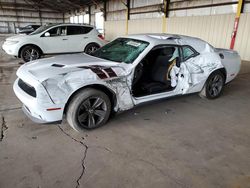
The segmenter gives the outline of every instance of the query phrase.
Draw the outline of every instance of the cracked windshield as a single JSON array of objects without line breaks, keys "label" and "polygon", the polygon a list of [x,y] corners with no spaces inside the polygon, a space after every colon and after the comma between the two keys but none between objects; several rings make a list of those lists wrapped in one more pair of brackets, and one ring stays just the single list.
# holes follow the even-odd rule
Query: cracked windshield
[{"label": "cracked windshield", "polygon": [[93,53],[92,56],[94,56],[100,58],[117,62],[123,62],[128,64],[133,63],[133,62],[145,49],[149,44],[149,43],[144,41],[126,38],[119,38],[101,48]]}]

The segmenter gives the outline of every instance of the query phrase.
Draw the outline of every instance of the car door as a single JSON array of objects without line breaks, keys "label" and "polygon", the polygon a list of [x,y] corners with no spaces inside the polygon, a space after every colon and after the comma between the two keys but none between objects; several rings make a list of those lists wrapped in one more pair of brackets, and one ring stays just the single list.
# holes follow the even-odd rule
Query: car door
[{"label": "car door", "polygon": [[[173,88],[171,85],[172,81],[170,75],[172,69],[176,69],[179,70],[181,58],[181,50],[179,46],[175,45],[163,45],[157,46],[152,49],[142,60],[135,68],[134,73],[132,90],[135,104],[139,104],[141,103],[159,99],[181,94],[180,85],[178,81],[178,72],[176,72],[176,82]],[[158,91],[159,83],[162,83],[165,82],[168,84],[168,88],[165,90],[159,90],[159,92],[154,92],[142,95],[141,96],[141,91],[145,91],[145,89],[151,91],[156,88]],[[151,75],[149,79],[146,79],[146,81],[140,82],[140,80],[136,81],[142,85],[140,86],[136,85],[134,80],[137,76],[138,72],[140,76],[143,80],[150,75]],[[144,72],[142,75],[141,71],[137,71],[139,67],[140,70],[142,66]],[[135,91],[138,87],[142,87],[142,90],[138,90],[137,95]],[[157,63],[159,66],[158,68]]]},{"label": "car door", "polygon": [[[65,53],[69,52],[70,49],[68,45],[68,38],[66,34],[66,26],[59,26],[50,29],[43,34],[40,38],[41,46],[42,49],[45,54],[61,53]],[[46,33],[47,35],[46,37]]]},{"label": "car door", "polygon": [[89,40],[89,32],[93,29],[92,27],[78,26],[67,26],[67,33],[68,41],[68,45],[70,52],[83,52],[86,45],[88,44]]}]

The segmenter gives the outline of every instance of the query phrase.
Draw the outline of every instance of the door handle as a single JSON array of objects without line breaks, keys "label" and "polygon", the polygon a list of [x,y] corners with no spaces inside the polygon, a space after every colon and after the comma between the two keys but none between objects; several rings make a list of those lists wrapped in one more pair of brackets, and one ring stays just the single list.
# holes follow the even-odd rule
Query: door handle
[{"label": "door handle", "polygon": [[61,39],[64,40],[69,40],[67,39]]},{"label": "door handle", "polygon": [[84,37],[84,39],[87,39],[89,37]]}]

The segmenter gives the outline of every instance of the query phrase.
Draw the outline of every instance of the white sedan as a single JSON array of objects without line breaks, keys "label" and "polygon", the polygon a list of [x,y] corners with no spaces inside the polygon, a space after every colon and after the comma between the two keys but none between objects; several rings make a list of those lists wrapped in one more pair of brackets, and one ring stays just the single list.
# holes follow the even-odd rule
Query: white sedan
[{"label": "white sedan", "polygon": [[79,131],[96,128],[106,123],[111,113],[130,109],[137,105],[142,103],[178,95],[182,95],[199,92],[201,96],[210,99],[214,99],[220,96],[224,85],[234,79],[239,72],[240,68],[240,58],[237,52],[229,50],[217,49],[200,39],[178,35],[156,34],[148,34],[144,35],[132,35],[116,39],[110,43],[99,49],[90,55],[84,54],[80,54],[60,56],[34,61],[21,66],[17,72],[18,79],[14,83],[14,91],[23,104],[23,110],[30,118],[37,122],[48,122],[61,121],[65,114],[69,124],[76,130]]},{"label": "white sedan", "polygon": [[8,54],[16,57],[20,57],[26,62],[33,60],[38,59],[43,55],[51,54],[70,53],[80,52],[91,53],[102,46],[106,43],[102,35],[92,26],[87,25],[71,24],[54,24],[43,26],[35,31],[28,35],[18,35],[11,37],[7,38],[2,47],[3,50]]}]

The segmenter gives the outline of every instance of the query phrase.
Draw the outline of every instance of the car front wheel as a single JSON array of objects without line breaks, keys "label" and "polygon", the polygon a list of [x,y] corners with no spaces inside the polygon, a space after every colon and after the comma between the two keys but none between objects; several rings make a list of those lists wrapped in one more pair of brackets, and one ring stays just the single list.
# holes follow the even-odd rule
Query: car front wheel
[{"label": "car front wheel", "polygon": [[27,46],[22,49],[20,54],[22,59],[23,59],[23,61],[27,62],[38,59],[41,57],[41,53],[39,49],[37,47],[33,46]]},{"label": "car front wheel", "polygon": [[74,96],[69,105],[66,113],[66,117],[68,122],[72,128],[78,131],[81,131],[85,129],[93,129],[101,126],[105,124],[109,118],[111,110],[111,103],[109,97],[104,93],[98,90],[89,88],[81,91]]},{"label": "car front wheel", "polygon": [[221,95],[224,85],[225,81],[225,77],[224,76],[220,71],[215,71],[217,72],[212,73],[207,80],[205,85],[200,93],[200,95],[203,99],[205,97],[209,99],[213,99],[217,98]]}]

